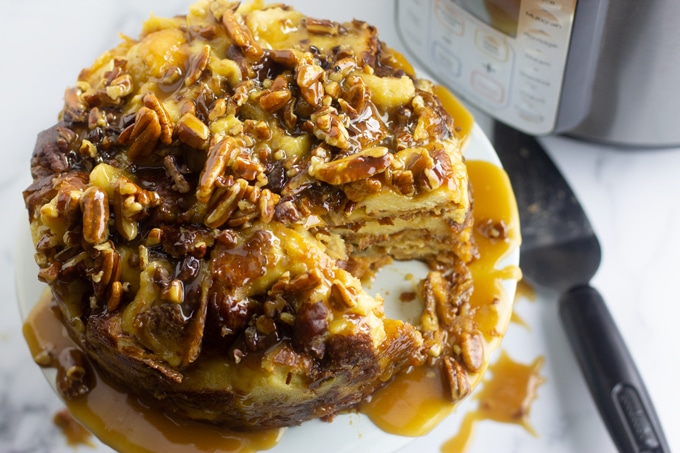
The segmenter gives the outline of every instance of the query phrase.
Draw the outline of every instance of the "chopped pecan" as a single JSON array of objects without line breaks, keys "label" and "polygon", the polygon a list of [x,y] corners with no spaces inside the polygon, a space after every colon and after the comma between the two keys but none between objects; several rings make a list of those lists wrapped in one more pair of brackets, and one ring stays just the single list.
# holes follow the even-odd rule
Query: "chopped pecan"
[{"label": "chopped pecan", "polygon": [[38,273],[38,277],[39,281],[46,283],[51,284],[57,280],[59,276],[61,268],[61,263],[58,261],[53,261],[49,266],[44,268],[40,268]]},{"label": "chopped pecan", "polygon": [[406,170],[402,171],[397,171],[393,172],[392,177],[392,183],[394,187],[398,189],[401,194],[408,196],[414,195],[416,190],[415,185],[415,180],[413,174],[410,170]]},{"label": "chopped pecan", "polygon": [[342,149],[346,149],[350,147],[349,138],[349,133],[341,120],[336,109],[331,106],[324,106],[312,114],[310,118],[313,124],[313,132],[316,137],[330,145]]},{"label": "chopped pecan", "polygon": [[333,67],[333,71],[329,73],[329,79],[333,81],[339,82],[347,78],[351,71],[355,69],[357,64],[354,58],[350,57],[344,57],[336,61]]},{"label": "chopped pecan", "polygon": [[233,159],[233,162],[231,168],[234,173],[235,177],[239,177],[250,181],[254,181],[258,175],[263,172],[263,168],[261,164],[251,159],[251,157],[245,153],[241,153]]},{"label": "chopped pecan", "polygon": [[178,121],[176,125],[176,134],[179,140],[189,146],[196,149],[205,149],[208,145],[210,137],[210,129],[196,116],[192,113],[187,112]]},{"label": "chopped pecan", "polygon": [[288,85],[287,79],[283,75],[279,75],[274,81],[271,87],[263,92],[259,100],[260,106],[265,110],[269,112],[276,112],[285,106],[288,101],[293,97]]},{"label": "chopped pecan", "polygon": [[215,101],[211,107],[209,112],[208,117],[209,122],[213,122],[219,118],[226,116],[227,112],[227,100],[224,98],[220,98]]},{"label": "chopped pecan", "polygon": [[230,39],[236,44],[247,57],[254,58],[260,58],[263,54],[263,49],[254,39],[249,29],[243,24],[239,20],[236,12],[229,10],[225,10],[222,16],[222,22]]},{"label": "chopped pecan", "polygon": [[180,193],[188,193],[191,189],[190,185],[189,185],[177,163],[176,157],[170,154],[164,157],[164,166],[168,174],[173,181],[173,189],[177,190]]},{"label": "chopped pecan", "polygon": [[266,140],[272,137],[272,132],[267,122],[266,121],[258,120],[246,119],[243,123],[243,129],[244,133],[255,138],[259,140]]},{"label": "chopped pecan", "polygon": [[355,202],[360,202],[368,196],[379,192],[382,188],[382,184],[378,179],[372,178],[365,179],[346,184],[342,189],[349,200]]},{"label": "chopped pecan", "polygon": [[66,90],[64,96],[65,105],[64,110],[64,116],[69,118],[72,122],[83,122],[87,120],[88,110],[88,106],[82,97],[83,91],[80,87],[71,87]]},{"label": "chopped pecan", "polygon": [[495,221],[490,218],[486,218],[479,222],[475,229],[483,236],[493,241],[505,241],[508,237],[508,227],[503,220]]},{"label": "chopped pecan", "polygon": [[276,49],[272,50],[268,50],[268,57],[275,62],[281,64],[285,66],[292,67],[296,66],[298,62],[297,56],[293,50],[289,49]]},{"label": "chopped pecan", "polygon": [[276,206],[281,196],[270,191],[270,190],[266,188],[261,191],[260,197],[258,201],[258,205],[260,216],[261,221],[265,224],[271,222],[274,216]]},{"label": "chopped pecan", "polygon": [[341,100],[337,99],[342,95],[342,87],[338,82],[334,81],[328,81],[324,86],[324,92],[328,95],[333,99]]},{"label": "chopped pecan", "polygon": [[309,175],[319,180],[332,185],[339,185],[361,180],[383,172],[389,167],[393,157],[386,147],[376,147],[363,150],[355,154],[329,162],[324,162],[317,158],[312,158],[308,171]]},{"label": "chopped pecan", "polygon": [[292,101],[287,103],[283,111],[283,119],[286,126],[289,130],[295,130],[297,123],[298,117],[295,112],[296,101]]},{"label": "chopped pecan", "polygon": [[292,342],[296,349],[310,353],[317,358],[321,359],[325,354],[325,348],[324,335],[328,330],[328,320],[329,312],[325,305],[321,302],[303,304],[296,316]]},{"label": "chopped pecan", "polygon": [[88,115],[88,129],[92,130],[98,127],[104,128],[108,127],[108,122],[106,116],[102,110],[97,107],[93,107],[90,111]]},{"label": "chopped pecan", "polygon": [[305,18],[305,25],[308,32],[312,34],[323,34],[333,36],[337,36],[340,32],[340,26],[337,22],[333,22],[329,20],[325,19],[321,19]]},{"label": "chopped pecan", "polygon": [[162,299],[176,304],[183,303],[185,295],[184,292],[184,286],[183,282],[177,279],[172,279],[169,283],[161,292]]},{"label": "chopped pecan", "polygon": [[286,283],[285,288],[285,292],[290,293],[296,293],[310,290],[318,286],[322,279],[323,278],[316,269],[312,269],[311,271],[300,274],[296,276]]},{"label": "chopped pecan", "polygon": [[86,156],[92,158],[96,157],[98,151],[96,146],[90,141],[86,139],[83,139],[80,146],[78,151],[82,156]]},{"label": "chopped pecan", "polygon": [[119,281],[114,281],[111,285],[109,295],[107,299],[106,307],[109,312],[116,310],[119,306],[121,301],[124,289],[123,284]]},{"label": "chopped pecan", "polygon": [[350,288],[338,281],[334,281],[331,286],[330,297],[329,301],[332,307],[340,311],[355,307],[357,304],[356,299]]},{"label": "chopped pecan", "polygon": [[324,93],[323,83],[324,81],[325,72],[323,68],[315,64],[310,64],[306,62],[302,62],[297,67],[296,82],[300,88],[300,92],[305,101],[311,105],[316,107],[320,106]]},{"label": "chopped pecan", "polygon": [[138,229],[137,220],[145,215],[148,208],[160,205],[160,198],[157,193],[148,191],[141,188],[125,176],[120,176],[114,185],[113,196],[113,203],[116,229],[125,239],[130,240],[134,239],[138,233]]},{"label": "chopped pecan", "polygon": [[351,84],[342,97],[360,116],[368,104],[370,97],[370,93],[364,81],[359,77],[351,77]]},{"label": "chopped pecan", "polygon": [[293,202],[288,200],[276,204],[275,209],[274,218],[278,221],[285,224],[291,224],[296,223],[300,221],[302,217],[299,211]]},{"label": "chopped pecan", "polygon": [[72,400],[87,394],[93,388],[92,373],[84,352],[74,347],[66,347],[59,354],[58,361],[56,383],[58,392],[67,400]]},{"label": "chopped pecan", "polygon": [[163,237],[163,231],[159,228],[152,228],[147,235],[146,242],[146,247],[152,247],[161,244]]},{"label": "chopped pecan", "polygon": [[135,122],[122,131],[117,141],[123,145],[129,145],[128,153],[128,157],[134,162],[141,160],[150,155],[153,151],[161,135],[162,130],[158,115],[155,111],[147,107],[142,107],[136,114]]},{"label": "chopped pecan", "polygon": [[133,82],[132,77],[128,74],[122,74],[111,81],[109,85],[105,88],[107,96],[115,103],[121,102],[121,99],[130,94],[133,90]]},{"label": "chopped pecan", "polygon": [[105,191],[96,186],[92,186],[85,190],[80,199],[80,204],[83,214],[83,238],[88,244],[96,245],[105,241],[108,237],[109,206],[108,197]]}]

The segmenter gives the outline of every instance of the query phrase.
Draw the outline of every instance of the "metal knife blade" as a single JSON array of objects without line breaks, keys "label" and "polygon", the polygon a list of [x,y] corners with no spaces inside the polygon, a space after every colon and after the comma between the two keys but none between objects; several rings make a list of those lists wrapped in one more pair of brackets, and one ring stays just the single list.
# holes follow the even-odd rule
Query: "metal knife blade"
[{"label": "metal knife blade", "polygon": [[583,210],[570,187],[538,141],[533,137],[496,122],[494,126],[493,144],[510,179],[518,204],[522,237],[520,263],[524,276],[533,283],[554,289],[561,293],[559,301],[559,313],[568,338],[597,407],[614,443],[621,452],[670,452],[661,426],[646,388],[621,335],[601,296],[589,283],[600,263],[601,253],[599,242]]}]

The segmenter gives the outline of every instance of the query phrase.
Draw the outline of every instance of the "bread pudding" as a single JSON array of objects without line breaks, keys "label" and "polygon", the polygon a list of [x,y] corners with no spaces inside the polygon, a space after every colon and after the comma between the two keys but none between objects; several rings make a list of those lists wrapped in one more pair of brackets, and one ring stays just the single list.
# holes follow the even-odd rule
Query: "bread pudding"
[{"label": "bread pudding", "polygon": [[[81,72],[73,87],[67,89],[57,124],[40,134],[31,160],[32,184],[24,192],[41,281],[48,283],[69,334],[104,375],[173,416],[243,430],[290,426],[315,418],[329,419],[339,412],[354,409],[404,369],[421,366],[441,367],[455,401],[470,392],[466,375],[481,370],[486,360],[481,337],[465,313],[473,284],[467,267],[477,254],[472,238],[472,197],[455,119],[443,108],[431,82],[418,79],[402,57],[379,40],[376,28],[358,20],[346,23],[309,18],[285,5],[201,0],[184,16],[148,19],[138,39],[126,38]],[[392,260],[424,260],[432,270],[418,287],[424,310],[418,325],[385,316],[381,296],[369,294],[362,284],[381,266]],[[85,392],[80,377],[73,377],[70,397]]]}]

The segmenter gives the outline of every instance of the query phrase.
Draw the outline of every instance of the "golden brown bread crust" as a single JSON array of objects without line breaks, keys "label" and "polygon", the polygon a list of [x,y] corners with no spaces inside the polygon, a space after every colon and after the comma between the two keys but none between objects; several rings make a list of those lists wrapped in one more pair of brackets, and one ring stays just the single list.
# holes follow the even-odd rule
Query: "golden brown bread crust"
[{"label": "golden brown bread crust", "polygon": [[[442,107],[429,82],[416,80],[399,56],[379,42],[375,28],[360,21],[343,24],[307,18],[287,7],[202,0],[184,17],[148,20],[139,40],[127,39],[81,73],[77,85],[67,91],[59,123],[39,135],[31,163],[33,183],[24,193],[40,268],[39,278],[51,286],[69,332],[107,375],[176,415],[242,429],[288,426],[355,407],[404,368],[440,362],[451,370],[462,327],[454,320],[468,298],[471,281],[465,264],[472,259],[470,196],[466,172],[453,120]],[[391,258],[435,261],[447,271],[433,272],[422,286],[426,305],[420,327],[384,318],[381,301],[366,294],[358,279]]]}]

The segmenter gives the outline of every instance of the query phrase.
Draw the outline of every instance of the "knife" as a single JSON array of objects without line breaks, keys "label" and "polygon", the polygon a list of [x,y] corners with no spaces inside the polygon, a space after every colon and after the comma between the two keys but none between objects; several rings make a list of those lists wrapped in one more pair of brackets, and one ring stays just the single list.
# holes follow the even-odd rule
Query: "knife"
[{"label": "knife", "polygon": [[559,300],[559,314],[568,339],[601,416],[619,452],[670,452],[661,425],[642,379],[602,297],[589,283],[599,266],[602,257],[599,242],[583,210],[571,189],[538,141],[534,138],[500,123],[494,122],[493,144],[510,179],[518,203],[522,237],[520,264],[525,278],[533,283],[556,290],[561,293]]}]

